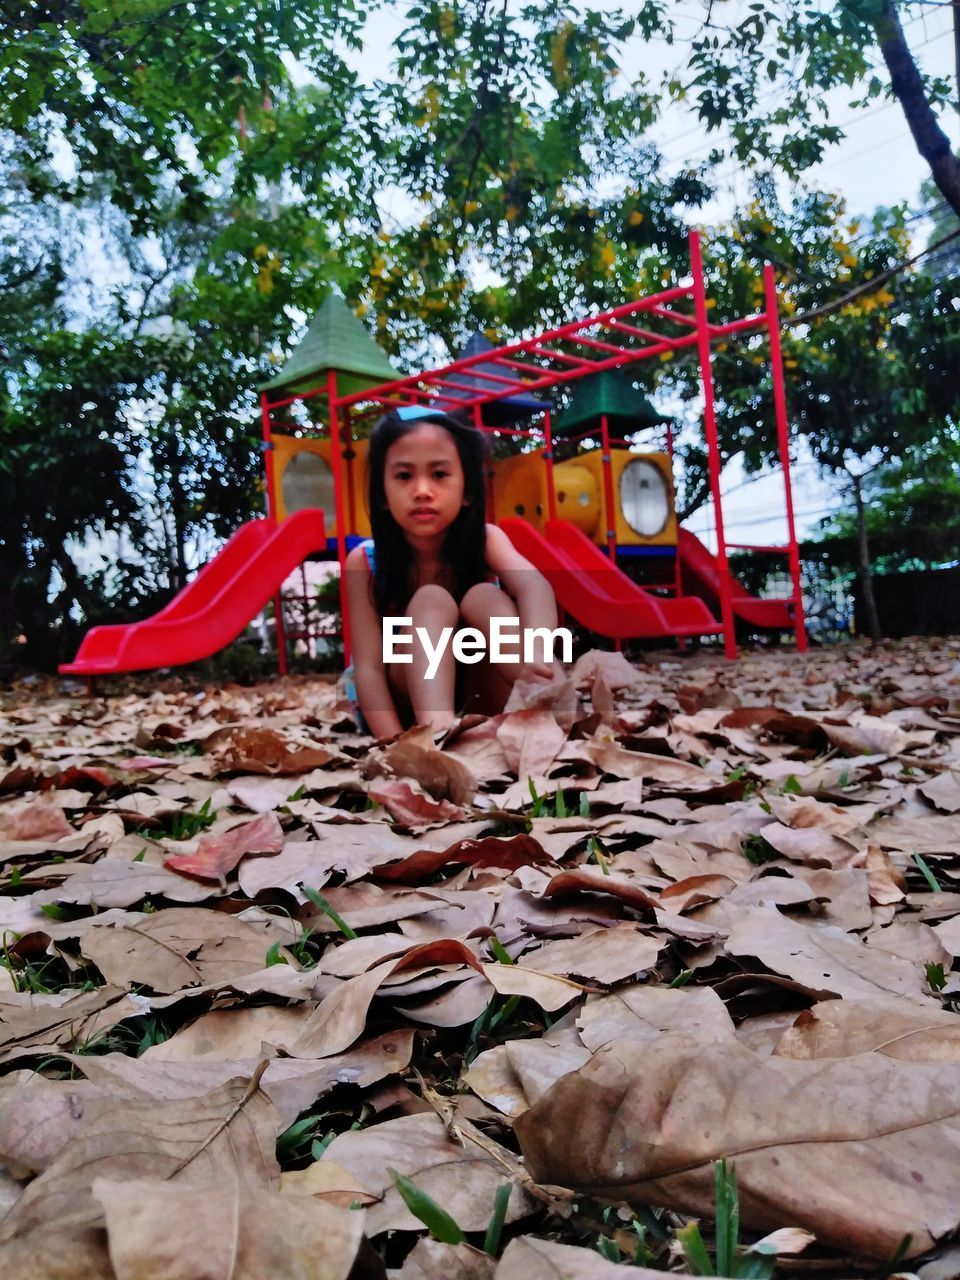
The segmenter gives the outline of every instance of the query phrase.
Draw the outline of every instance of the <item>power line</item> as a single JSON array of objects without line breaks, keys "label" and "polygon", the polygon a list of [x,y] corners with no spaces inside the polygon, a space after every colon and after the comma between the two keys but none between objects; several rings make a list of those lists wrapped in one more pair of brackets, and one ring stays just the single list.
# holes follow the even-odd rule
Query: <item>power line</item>
[{"label": "power line", "polygon": [[848,291],[832,302],[799,314],[782,318],[781,324],[785,327],[805,323],[812,319],[832,313],[856,298],[880,288],[890,280],[943,246],[960,238],[960,226],[958,228],[907,259],[897,264],[861,285]]}]

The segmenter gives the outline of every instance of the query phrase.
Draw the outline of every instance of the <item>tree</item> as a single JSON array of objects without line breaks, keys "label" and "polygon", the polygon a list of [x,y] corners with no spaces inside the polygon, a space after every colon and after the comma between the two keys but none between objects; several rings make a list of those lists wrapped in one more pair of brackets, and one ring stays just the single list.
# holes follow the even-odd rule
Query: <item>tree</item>
[{"label": "tree", "polygon": [[[938,189],[954,211],[960,215],[960,160],[940,122],[941,113],[960,108],[960,11],[953,5],[958,55],[955,82],[922,74],[900,15],[909,6],[901,0],[840,0],[816,5],[803,0],[753,0],[727,24],[721,20],[733,6],[720,0],[703,0],[704,26],[693,41],[686,69],[674,80],[674,93],[691,101],[708,130],[729,129],[737,159],[772,165],[797,178],[843,135],[840,127],[829,119],[826,93],[847,87],[861,104],[888,95],[898,102],[920,155],[926,160]],[[883,60],[886,76],[876,67],[877,54]]]},{"label": "tree", "polygon": [[[851,522],[857,536],[857,566],[872,631],[878,630],[872,600],[868,510],[872,476],[920,469],[923,458],[936,455],[960,414],[960,386],[954,374],[960,360],[960,281],[928,276],[921,267],[899,275],[882,287],[799,325],[790,320],[833,301],[838,288],[881,275],[909,252],[909,236],[897,211],[879,210],[869,225],[846,221],[836,198],[813,195],[784,212],[769,186],[740,219],[709,237],[706,258],[720,314],[742,314],[760,303],[759,265],[771,259],[778,264],[785,331],[783,342],[790,424],[824,472],[840,479],[854,506]],[[718,346],[715,359],[721,451],[725,459],[740,453],[749,472],[776,460],[768,352],[761,334]],[[698,445],[686,445],[687,502],[694,508],[707,490],[705,463]],[[694,363],[680,360],[671,363],[673,384],[682,396],[693,401],[699,393]],[[899,534],[909,546],[913,528],[905,524]]]},{"label": "tree", "polygon": [[[933,567],[960,560],[960,421],[947,421],[932,438],[918,445],[910,453],[872,471],[864,482],[867,531],[876,567],[884,572]],[[859,534],[850,512],[842,512],[827,523],[821,539],[825,548],[855,544]]]}]

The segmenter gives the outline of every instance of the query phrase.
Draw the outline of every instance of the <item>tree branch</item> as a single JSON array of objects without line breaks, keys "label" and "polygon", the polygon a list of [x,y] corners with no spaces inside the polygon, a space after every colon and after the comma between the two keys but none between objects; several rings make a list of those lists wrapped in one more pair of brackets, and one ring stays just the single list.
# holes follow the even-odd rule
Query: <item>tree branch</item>
[{"label": "tree branch", "polygon": [[875,24],[880,50],[890,74],[891,87],[901,106],[917,148],[929,165],[935,182],[955,212],[960,216],[960,161],[954,153],[949,139],[940,127],[926,94],[922,77],[907,43],[894,0],[884,0],[881,15]]}]

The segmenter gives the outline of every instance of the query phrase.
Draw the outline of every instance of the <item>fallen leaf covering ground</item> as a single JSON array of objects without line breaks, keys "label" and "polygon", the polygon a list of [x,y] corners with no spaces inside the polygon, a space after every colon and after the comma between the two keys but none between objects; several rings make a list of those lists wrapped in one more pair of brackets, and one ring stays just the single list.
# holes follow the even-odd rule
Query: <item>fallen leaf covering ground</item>
[{"label": "fallen leaf covering ground", "polygon": [[657,656],[633,666],[618,653],[586,653],[561,685],[518,689],[502,717],[464,719],[440,742],[418,728],[386,747],[359,735],[325,678],[295,678],[242,689],[154,679],[87,696],[43,681],[15,685],[0,701],[0,1263],[4,1277],[305,1277],[416,1280],[595,1280],[632,1261],[636,1275],[699,1269],[687,1218],[714,1244],[716,1161],[736,1168],[740,1226],[721,1223],[713,1265],[732,1275],[799,1274],[888,1274],[899,1266],[929,1280],[959,1274],[950,1243],[960,1224],[960,734],[960,643],[914,641],[794,654],[763,649],[729,665],[715,655]]}]

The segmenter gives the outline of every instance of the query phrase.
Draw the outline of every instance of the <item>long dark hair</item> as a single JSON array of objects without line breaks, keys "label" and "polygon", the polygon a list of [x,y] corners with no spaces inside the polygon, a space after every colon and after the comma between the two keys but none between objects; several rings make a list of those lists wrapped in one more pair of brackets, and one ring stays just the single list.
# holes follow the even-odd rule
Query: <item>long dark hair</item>
[{"label": "long dark hair", "polygon": [[485,478],[487,451],[485,438],[479,430],[439,411],[428,416],[405,420],[392,411],[377,421],[371,435],[368,458],[369,478],[369,514],[375,546],[374,603],[381,616],[405,608],[414,587],[414,555],[401,529],[388,509],[385,488],[385,469],[388,450],[398,440],[421,426],[432,424],[442,426],[453,439],[464,474],[464,506],[446,532],[442,555],[453,575],[453,594],[458,603],[469,587],[487,579],[486,550],[486,493]]}]

